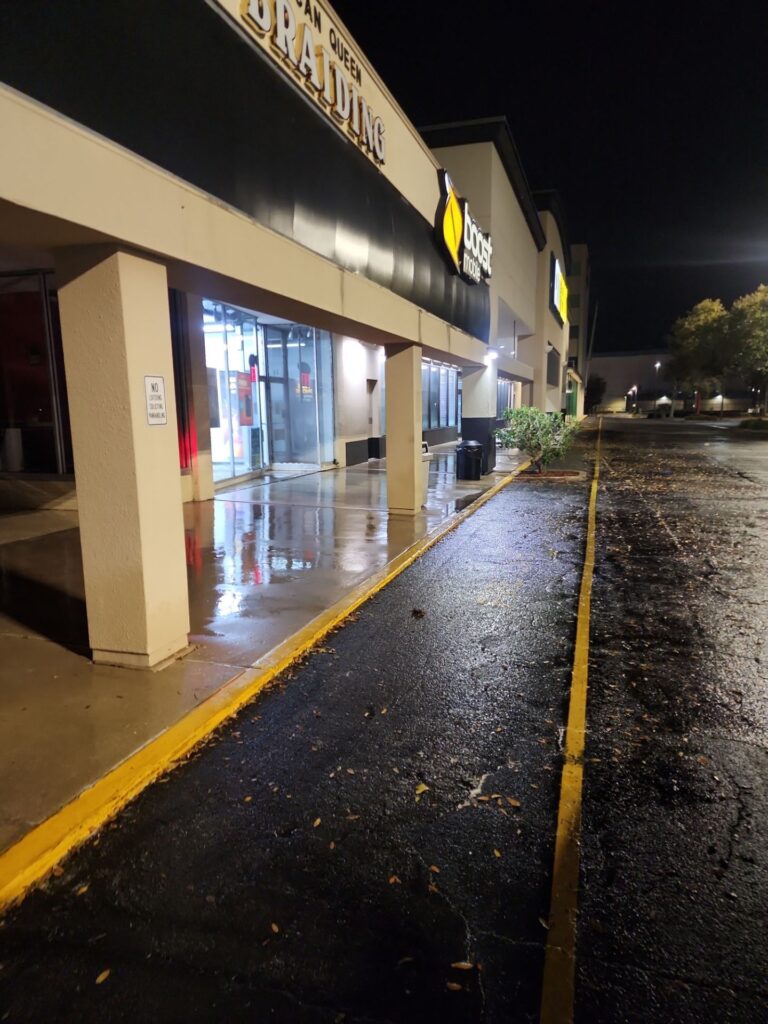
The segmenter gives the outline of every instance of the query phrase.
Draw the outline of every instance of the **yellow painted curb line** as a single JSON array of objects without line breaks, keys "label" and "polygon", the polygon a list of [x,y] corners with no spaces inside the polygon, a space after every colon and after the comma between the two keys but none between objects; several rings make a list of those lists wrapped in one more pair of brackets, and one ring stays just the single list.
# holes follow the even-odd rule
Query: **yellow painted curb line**
[{"label": "yellow painted curb line", "polygon": [[595,465],[590,493],[586,548],[578,601],[577,625],[558,813],[547,945],[545,953],[540,1024],[572,1024],[574,1017],[576,933],[580,860],[580,845],[590,634],[591,596],[595,559],[597,499],[598,495],[602,422],[599,418]]},{"label": "yellow painted curb line", "polygon": [[19,901],[30,887],[44,878],[58,862],[89,838],[152,782],[175,766],[216,729],[249,702],[277,676],[308,652],[358,608],[400,574],[428,550],[490,500],[531,464],[527,461],[517,467],[448,523],[440,526],[396,557],[379,571],[188,713],[181,719],[105,775],[0,855],[0,912]]}]

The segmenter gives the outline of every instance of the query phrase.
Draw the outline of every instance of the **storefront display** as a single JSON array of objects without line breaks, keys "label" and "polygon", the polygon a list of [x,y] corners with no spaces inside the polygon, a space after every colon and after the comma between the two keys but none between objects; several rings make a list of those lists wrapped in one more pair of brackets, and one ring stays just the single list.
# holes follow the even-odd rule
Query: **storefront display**
[{"label": "storefront display", "polygon": [[328,332],[205,299],[203,303],[206,358],[210,391],[209,406],[212,462],[216,482],[259,473],[269,465],[319,466],[332,461],[333,429],[331,344]]}]

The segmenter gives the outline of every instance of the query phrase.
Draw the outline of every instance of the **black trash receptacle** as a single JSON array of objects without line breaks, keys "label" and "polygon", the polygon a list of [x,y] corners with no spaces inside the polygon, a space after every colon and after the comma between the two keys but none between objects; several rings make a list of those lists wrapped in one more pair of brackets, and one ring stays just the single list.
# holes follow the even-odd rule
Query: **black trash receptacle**
[{"label": "black trash receptacle", "polygon": [[479,442],[470,440],[460,443],[456,449],[456,479],[461,480],[479,481],[481,477],[483,460],[483,445]]}]

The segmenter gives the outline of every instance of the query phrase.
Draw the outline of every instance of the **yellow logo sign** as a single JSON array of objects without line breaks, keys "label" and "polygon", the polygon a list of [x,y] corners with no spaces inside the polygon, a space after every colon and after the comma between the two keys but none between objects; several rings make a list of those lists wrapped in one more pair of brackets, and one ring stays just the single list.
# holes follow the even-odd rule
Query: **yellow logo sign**
[{"label": "yellow logo sign", "polygon": [[457,272],[460,271],[460,250],[463,238],[464,218],[459,198],[451,181],[446,174],[445,179],[446,190],[445,205],[443,216],[443,241],[450,257],[455,266]]},{"label": "yellow logo sign", "polygon": [[453,269],[468,283],[475,284],[488,280],[491,276],[492,241],[490,235],[483,233],[470,213],[467,200],[459,196],[447,172],[442,169],[439,173],[441,188],[441,198],[436,221],[436,232],[439,243],[450,260]]}]

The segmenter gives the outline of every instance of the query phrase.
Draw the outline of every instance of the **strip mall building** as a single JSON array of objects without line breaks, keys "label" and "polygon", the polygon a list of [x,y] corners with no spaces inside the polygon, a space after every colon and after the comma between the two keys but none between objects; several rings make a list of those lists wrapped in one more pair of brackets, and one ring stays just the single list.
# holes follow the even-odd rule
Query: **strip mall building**
[{"label": "strip mall building", "polygon": [[556,197],[532,195],[506,122],[497,119],[416,131],[329,5],[311,0],[82,0],[75,5],[25,0],[0,9],[0,337],[2,472],[5,497],[35,481],[76,481],[90,638],[96,660],[132,666],[155,665],[186,647],[189,624],[181,502],[210,500],[217,485],[279,466],[342,467],[387,455],[388,504],[393,514],[417,515],[421,501],[421,439],[440,444],[462,437],[482,441],[489,471],[496,460],[492,432],[503,409],[524,403],[556,412],[563,408],[568,352],[567,288],[569,250]]}]

